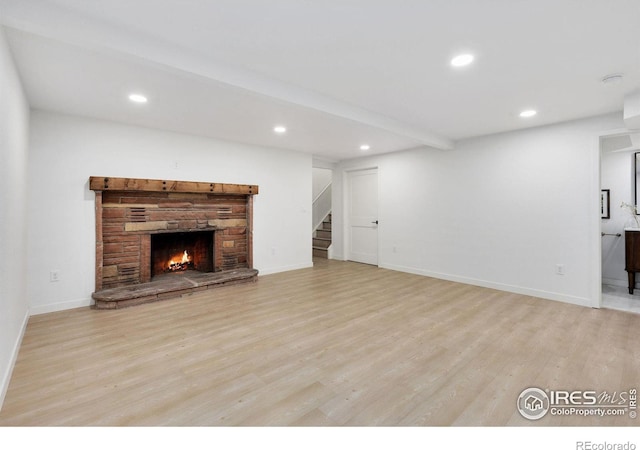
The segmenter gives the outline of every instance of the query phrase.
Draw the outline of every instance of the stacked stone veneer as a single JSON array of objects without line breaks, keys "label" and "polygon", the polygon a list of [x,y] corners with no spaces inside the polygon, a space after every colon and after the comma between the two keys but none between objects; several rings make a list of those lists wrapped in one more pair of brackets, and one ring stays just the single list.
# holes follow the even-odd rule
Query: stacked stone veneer
[{"label": "stacked stone veneer", "polygon": [[97,191],[96,198],[96,291],[151,281],[151,235],[156,233],[200,231],[211,230],[214,234],[214,272],[252,267],[251,230],[252,195],[238,194],[171,192],[115,191]]}]

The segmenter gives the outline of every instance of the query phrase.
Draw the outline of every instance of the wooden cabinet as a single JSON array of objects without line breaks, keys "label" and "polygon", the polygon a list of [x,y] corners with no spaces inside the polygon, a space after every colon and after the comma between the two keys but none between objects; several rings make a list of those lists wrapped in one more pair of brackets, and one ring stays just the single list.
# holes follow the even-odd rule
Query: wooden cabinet
[{"label": "wooden cabinet", "polygon": [[625,230],[625,269],[628,273],[628,285],[629,293],[632,295],[635,287],[635,276],[636,272],[640,272],[640,230]]}]

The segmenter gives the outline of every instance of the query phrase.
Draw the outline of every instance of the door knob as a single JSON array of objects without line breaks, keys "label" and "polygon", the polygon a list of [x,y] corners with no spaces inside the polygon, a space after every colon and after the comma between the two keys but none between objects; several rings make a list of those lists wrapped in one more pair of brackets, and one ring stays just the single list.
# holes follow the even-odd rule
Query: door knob
[{"label": "door knob", "polygon": [[373,224],[378,224],[378,220],[371,222]]}]

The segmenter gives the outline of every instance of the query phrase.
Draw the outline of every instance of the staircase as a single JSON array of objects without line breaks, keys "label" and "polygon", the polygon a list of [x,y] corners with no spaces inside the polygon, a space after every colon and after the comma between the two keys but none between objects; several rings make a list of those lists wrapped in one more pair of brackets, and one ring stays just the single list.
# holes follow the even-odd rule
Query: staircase
[{"label": "staircase", "polygon": [[328,249],[331,244],[332,240],[331,235],[331,212],[325,218],[319,228],[315,231],[315,235],[313,238],[313,257],[328,258]]}]

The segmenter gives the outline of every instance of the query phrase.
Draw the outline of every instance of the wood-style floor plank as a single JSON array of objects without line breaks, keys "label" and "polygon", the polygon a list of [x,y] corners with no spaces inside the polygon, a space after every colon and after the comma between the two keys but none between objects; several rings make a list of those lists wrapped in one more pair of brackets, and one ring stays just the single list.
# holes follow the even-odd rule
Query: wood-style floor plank
[{"label": "wood-style floor plank", "polygon": [[351,263],[317,259],[313,268],[260,277],[257,283],[224,287],[177,299],[108,312],[83,308],[35,316],[30,318],[0,417],[1,426],[503,426],[545,425],[632,426],[640,424],[626,415],[622,417],[549,416],[537,421],[526,420],[516,411],[516,399],[525,388],[574,389],[619,392],[640,386],[640,316],[618,311],[592,309]]}]

